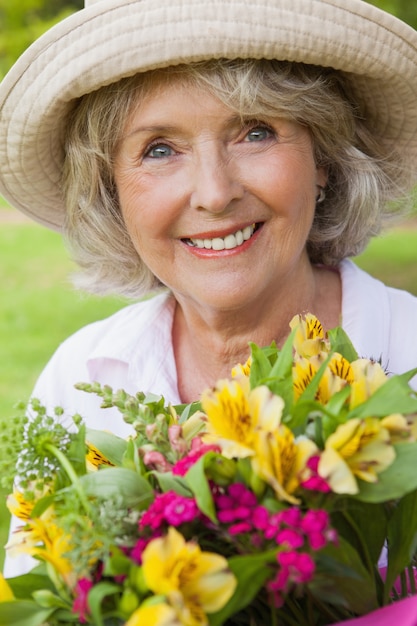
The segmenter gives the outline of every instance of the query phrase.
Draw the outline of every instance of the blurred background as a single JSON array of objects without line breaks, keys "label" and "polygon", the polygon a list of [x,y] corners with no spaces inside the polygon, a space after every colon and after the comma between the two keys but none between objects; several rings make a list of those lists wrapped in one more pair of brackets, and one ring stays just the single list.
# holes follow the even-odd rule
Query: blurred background
[{"label": "blurred background", "polygon": [[[71,287],[70,276],[74,268],[63,246],[60,235],[31,222],[0,198],[0,430],[0,456],[8,453],[1,436],[12,425],[16,402],[27,401],[37,376],[55,349],[63,339],[88,322],[108,316],[126,303],[117,298],[96,298],[75,292]],[[21,53],[38,37],[53,24],[83,6],[83,0],[0,0],[0,80]],[[412,217],[373,241],[365,252],[355,261],[362,267],[388,284],[402,288],[417,294],[417,217]],[[417,29],[417,2],[406,0],[373,0],[371,3],[393,13]],[[0,488],[0,572],[3,563],[9,518],[5,503],[6,491]]]}]

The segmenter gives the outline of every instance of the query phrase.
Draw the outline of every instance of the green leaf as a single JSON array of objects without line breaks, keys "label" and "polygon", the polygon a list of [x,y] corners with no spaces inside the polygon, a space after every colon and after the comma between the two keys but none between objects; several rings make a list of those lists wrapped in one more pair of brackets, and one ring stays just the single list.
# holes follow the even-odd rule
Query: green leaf
[{"label": "green leaf", "polygon": [[0,626],[40,626],[43,624],[52,616],[56,609],[52,608],[47,609],[39,607],[35,602],[27,600],[15,600],[17,601],[4,602],[0,603]]},{"label": "green leaf", "polygon": [[153,471],[149,473],[151,473],[157,480],[160,487],[163,492],[173,491],[180,495],[187,497],[191,497],[192,493],[185,479],[179,476],[175,476],[170,472],[163,472]]},{"label": "green leaf", "polygon": [[139,451],[134,439],[130,439],[125,443],[127,443],[126,450],[123,456],[122,466],[133,471],[142,476],[146,475],[146,469],[140,456]]},{"label": "green leaf", "polygon": [[410,468],[417,468],[417,442],[411,443],[404,443],[394,444],[396,455],[394,462],[385,470],[378,475],[378,482],[374,483],[369,483],[358,479],[359,491],[353,498],[361,501],[370,502],[385,502],[401,498],[408,493],[417,489],[417,471],[410,471]]},{"label": "green leaf", "polygon": [[358,355],[353,345],[345,331],[341,327],[337,327],[328,331],[328,336],[330,340],[332,351],[337,352],[350,362],[358,359]]},{"label": "green leaf", "polygon": [[82,477],[80,481],[87,495],[99,498],[104,499],[114,496],[122,496],[124,504],[129,508],[133,508],[137,507],[141,510],[147,508],[154,498],[154,492],[148,481],[134,471],[124,468],[113,468],[104,469],[90,473]]},{"label": "green leaf", "polygon": [[386,593],[386,600],[388,600],[390,591],[397,578],[404,569],[410,565],[417,546],[417,490],[415,490],[403,498],[395,507],[394,511],[390,519],[388,527],[388,566],[385,591]]},{"label": "green leaf", "polygon": [[181,424],[188,420],[192,415],[198,411],[201,411],[201,402],[197,401],[190,404],[186,404],[176,405],[173,407],[178,415],[180,415],[179,422]]},{"label": "green leaf", "polygon": [[120,593],[121,590],[119,586],[112,583],[102,582],[93,586],[93,587],[88,594],[88,602],[94,622],[98,626],[104,626],[104,624],[101,607],[102,602],[106,597]]},{"label": "green leaf", "polygon": [[250,370],[250,385],[252,389],[260,385],[264,384],[265,380],[270,377],[271,368],[271,364],[264,349],[251,342],[250,344],[252,360]]},{"label": "green leaf", "polygon": [[276,562],[277,549],[262,554],[231,557],[229,560],[229,566],[231,570],[237,578],[237,587],[232,597],[226,605],[219,611],[214,614],[208,615],[210,626],[221,626],[230,617],[250,604],[254,598],[274,571],[268,568],[269,563]]},{"label": "green leaf", "polygon": [[113,464],[117,466],[121,466],[127,446],[127,441],[111,433],[105,431],[92,429],[88,428],[86,432],[86,441],[96,447],[104,457],[108,459]]},{"label": "green leaf", "polygon": [[417,412],[417,395],[409,385],[409,381],[417,372],[417,368],[402,375],[396,375],[389,379],[380,387],[375,392],[368,400],[354,408],[349,414],[349,419],[354,418],[360,418],[372,416],[377,417],[383,417],[395,413],[401,413],[405,415]]},{"label": "green leaf", "polygon": [[[36,574],[33,569],[30,573],[7,579],[7,581],[16,599],[20,599],[28,598],[31,592],[35,590],[46,589],[51,591],[55,591],[55,588],[51,580],[47,574]],[[40,568],[36,568],[37,572]]]},{"label": "green leaf", "polygon": [[217,521],[215,508],[211,492],[205,472],[205,464],[216,454],[212,452],[208,452],[199,459],[188,471],[185,476],[186,482],[193,493],[200,511],[204,513],[210,520],[216,523]]},{"label": "green leaf", "polygon": [[338,545],[329,544],[318,553],[316,557],[317,569],[312,580],[308,585],[308,589],[319,602],[324,602],[343,607],[359,615],[368,613],[379,607],[374,576],[367,570],[357,552],[343,537],[339,537]]},{"label": "green leaf", "polygon": [[380,556],[387,534],[388,519],[385,505],[358,501],[350,498],[345,498],[340,501],[338,510],[333,513],[331,519],[332,525],[338,532],[343,537],[348,541],[351,546],[355,548],[361,558],[363,563],[372,571]]}]

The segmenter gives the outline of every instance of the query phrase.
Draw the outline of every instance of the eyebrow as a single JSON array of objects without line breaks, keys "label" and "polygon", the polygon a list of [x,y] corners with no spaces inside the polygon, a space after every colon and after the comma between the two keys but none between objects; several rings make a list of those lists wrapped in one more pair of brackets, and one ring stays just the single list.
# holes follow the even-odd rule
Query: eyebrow
[{"label": "eyebrow", "polygon": [[137,134],[145,133],[156,134],[162,134],[177,131],[178,127],[172,125],[168,125],[162,124],[164,125],[159,125],[141,126],[137,127],[132,130],[127,134],[122,137],[122,141],[126,139]]},{"label": "eyebrow", "polygon": [[[163,134],[176,132],[179,130],[178,126],[170,124],[150,124],[152,125],[138,126],[136,127],[127,134],[122,136],[121,141],[123,141],[137,134],[149,133],[150,134]],[[242,127],[247,122],[254,118],[243,116],[237,113],[233,113],[225,122],[225,127],[234,127],[232,126]]]}]

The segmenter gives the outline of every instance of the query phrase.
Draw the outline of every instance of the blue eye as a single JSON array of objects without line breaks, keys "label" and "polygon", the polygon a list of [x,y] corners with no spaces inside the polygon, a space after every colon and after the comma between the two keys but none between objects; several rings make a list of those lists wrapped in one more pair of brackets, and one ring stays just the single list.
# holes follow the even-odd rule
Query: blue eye
[{"label": "blue eye", "polygon": [[149,147],[145,154],[145,157],[157,159],[172,156],[173,152],[172,148],[165,144],[161,143]]},{"label": "blue eye", "polygon": [[272,132],[269,128],[262,126],[258,126],[253,128],[248,132],[246,136],[246,140],[250,142],[256,142],[263,141],[271,137]]}]

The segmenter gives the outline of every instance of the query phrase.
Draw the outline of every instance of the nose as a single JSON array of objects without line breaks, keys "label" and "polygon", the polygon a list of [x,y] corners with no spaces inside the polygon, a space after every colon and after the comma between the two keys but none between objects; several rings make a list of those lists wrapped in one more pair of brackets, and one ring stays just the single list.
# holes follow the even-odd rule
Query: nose
[{"label": "nose", "polygon": [[231,157],[215,146],[210,146],[201,151],[194,159],[192,177],[192,188],[190,200],[191,208],[198,210],[203,210],[215,214],[219,214],[227,211],[235,201],[243,197],[244,189],[238,173],[238,168]]}]

